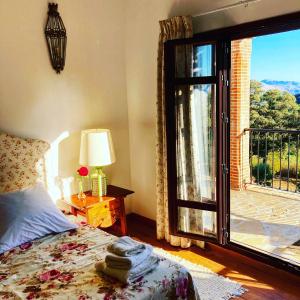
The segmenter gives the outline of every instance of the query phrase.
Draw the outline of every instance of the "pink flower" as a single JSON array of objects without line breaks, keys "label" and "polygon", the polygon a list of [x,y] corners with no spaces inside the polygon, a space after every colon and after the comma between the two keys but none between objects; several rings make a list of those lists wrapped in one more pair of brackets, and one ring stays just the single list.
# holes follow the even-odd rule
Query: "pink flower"
[{"label": "pink flower", "polygon": [[27,242],[23,244],[18,247],[23,251],[28,250],[32,245],[32,243],[31,242]]},{"label": "pink flower", "polygon": [[74,276],[72,273],[69,273],[65,272],[58,276],[58,280],[62,282],[68,282],[72,280]]},{"label": "pink flower", "polygon": [[89,247],[85,244],[78,244],[75,242],[70,242],[72,243],[68,243],[60,245],[60,247],[59,247],[62,252],[66,251],[71,250],[83,251]]},{"label": "pink flower", "polygon": [[72,250],[77,248],[78,244],[76,243],[70,242],[72,243],[66,243],[59,246],[61,247],[59,247],[61,251],[65,251]]},{"label": "pink flower", "polygon": [[76,250],[81,251],[83,251],[87,249],[89,247],[85,244],[78,244],[78,247],[77,245]]},{"label": "pink flower", "polygon": [[87,176],[89,172],[87,167],[82,167],[78,169],[77,172],[80,176]]},{"label": "pink flower", "polygon": [[164,278],[162,281],[162,285],[164,289],[168,289],[170,285],[170,280],[168,278]]},{"label": "pink flower", "polygon": [[7,274],[4,273],[0,273],[0,281],[5,280],[7,278]]},{"label": "pink flower", "polygon": [[61,274],[61,272],[57,270],[54,269],[43,273],[38,276],[40,281],[43,282],[44,282],[58,278]]},{"label": "pink flower", "polygon": [[30,300],[36,298],[36,293],[34,292],[30,292],[26,298],[28,300]]},{"label": "pink flower", "polygon": [[188,283],[188,279],[185,277],[180,277],[176,279],[176,296],[178,297],[185,298],[187,297]]}]

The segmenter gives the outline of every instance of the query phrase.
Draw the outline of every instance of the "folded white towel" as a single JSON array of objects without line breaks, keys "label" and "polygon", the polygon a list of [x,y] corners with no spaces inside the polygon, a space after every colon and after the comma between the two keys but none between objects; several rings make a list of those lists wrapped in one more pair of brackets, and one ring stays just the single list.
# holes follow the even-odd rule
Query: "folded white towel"
[{"label": "folded white towel", "polygon": [[114,242],[110,245],[109,245],[107,249],[111,252],[117,255],[122,256],[132,256],[141,253],[146,248],[145,244],[141,243],[138,242],[134,240],[127,236],[125,236],[120,238]]},{"label": "folded white towel", "polygon": [[158,266],[159,262],[159,258],[155,256],[150,256],[150,257],[140,264],[134,268],[133,268],[129,270],[125,270],[113,268],[108,267],[104,261],[103,262],[99,262],[95,264],[95,267],[97,271],[102,272],[109,276],[113,277],[124,283],[131,283],[135,281],[141,277],[152,271]]},{"label": "folded white towel", "polygon": [[149,245],[145,245],[145,249],[141,252],[133,256],[121,256],[113,254],[108,254],[105,259],[106,264],[108,267],[120,269],[128,270],[135,267],[151,256],[153,248]]}]

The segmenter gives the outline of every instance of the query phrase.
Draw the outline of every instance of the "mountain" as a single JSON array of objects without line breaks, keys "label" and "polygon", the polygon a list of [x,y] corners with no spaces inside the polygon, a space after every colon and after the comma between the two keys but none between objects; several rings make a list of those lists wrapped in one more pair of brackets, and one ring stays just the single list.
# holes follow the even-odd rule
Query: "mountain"
[{"label": "mountain", "polygon": [[286,91],[292,94],[296,97],[298,105],[299,103],[300,105],[300,82],[292,81],[285,81],[271,80],[265,79],[261,81],[264,90],[277,89],[282,91]]}]

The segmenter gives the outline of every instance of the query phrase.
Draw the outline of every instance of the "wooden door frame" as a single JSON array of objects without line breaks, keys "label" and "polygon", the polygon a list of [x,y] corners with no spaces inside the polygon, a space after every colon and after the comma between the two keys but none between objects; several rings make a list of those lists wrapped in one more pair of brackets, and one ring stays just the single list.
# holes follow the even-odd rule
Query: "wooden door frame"
[{"label": "wooden door frame", "polygon": [[[248,38],[300,29],[300,11],[293,13],[274,17],[210,31],[195,34],[192,38],[172,40],[165,43],[165,60],[165,66],[170,66],[175,59],[174,54],[169,57],[170,49],[176,45],[191,43],[198,43],[203,40],[207,42],[212,41],[222,42],[228,45],[231,41],[239,39]],[[229,176],[226,176],[225,186],[221,187],[221,182],[225,183],[220,178],[220,171],[217,187],[222,190],[222,194],[223,199],[217,199],[218,209],[222,210],[222,215],[218,221],[218,230],[224,230],[220,226],[226,222],[227,231],[229,234],[227,243],[225,236],[218,237],[222,244],[226,243],[224,247],[241,253],[278,268],[300,275],[300,267],[283,260],[243,246],[230,241],[230,188],[228,180]],[[217,151],[220,160],[220,156],[225,157],[225,162],[228,174],[230,174],[229,165],[230,167],[230,113],[230,80],[228,80],[228,87],[223,105],[227,106],[227,113],[224,117],[228,119],[227,131],[225,140],[226,144],[224,153],[220,138],[220,132],[217,140],[220,147]],[[171,107],[170,94],[175,92],[174,85],[172,86],[170,79],[176,70],[165,68],[165,87],[169,94],[166,94],[166,119],[170,121],[174,112]],[[168,178],[171,176],[176,184],[176,164],[174,164],[174,148],[167,141],[168,161]],[[169,212],[170,218],[177,217],[177,212],[174,211],[174,204],[172,207],[169,200]],[[168,191],[169,199],[175,199],[175,189],[168,185]],[[174,131],[167,127],[167,138],[175,140]],[[230,61],[227,55],[227,61],[224,57],[224,62],[228,64],[226,75],[230,79]],[[176,233],[174,223],[170,222],[170,234]],[[184,237],[196,238],[199,235],[175,234]],[[217,88],[217,94],[222,90],[220,84]],[[217,120],[222,118],[219,110]],[[216,242],[216,240],[204,239],[210,242]],[[221,71],[217,76],[224,76]],[[223,205],[222,209],[219,205]],[[168,156],[171,152],[171,157]]]},{"label": "wooden door frame", "polygon": [[[223,127],[228,125],[222,121],[222,116],[224,116],[223,105],[219,100],[220,96],[227,92],[228,87],[226,83],[228,75],[224,70],[222,51],[224,41],[205,40],[197,41],[192,38],[187,39],[167,41],[164,46],[165,56],[165,66],[169,66],[165,70],[165,104],[166,126],[167,148],[168,193],[169,225],[169,230],[170,234],[193,239],[199,239],[210,242],[225,244],[226,232],[225,222],[223,213],[218,213],[218,211],[224,211],[223,195],[224,181],[223,169],[222,167],[226,162],[223,154],[224,150],[221,141]],[[176,156],[176,134],[175,97],[175,86],[182,85],[209,84],[215,84],[216,116],[216,142],[217,146],[216,155],[216,202],[212,203],[189,201],[184,201],[177,199],[177,179]],[[197,46],[214,44],[214,57],[216,65],[215,72],[212,76],[201,77],[175,78],[175,47],[182,44],[187,45],[192,44]],[[178,211],[178,207],[184,207],[208,211],[214,211],[217,215],[217,237],[205,236],[198,234],[182,232],[177,229]]]}]

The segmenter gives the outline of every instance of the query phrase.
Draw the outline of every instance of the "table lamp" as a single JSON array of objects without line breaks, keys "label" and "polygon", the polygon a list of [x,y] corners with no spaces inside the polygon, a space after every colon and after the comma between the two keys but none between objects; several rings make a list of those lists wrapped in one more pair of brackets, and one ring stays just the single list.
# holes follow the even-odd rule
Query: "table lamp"
[{"label": "table lamp", "polygon": [[79,164],[83,166],[88,166],[93,168],[93,172],[91,172],[92,184],[92,196],[102,196],[106,195],[107,191],[107,180],[106,176],[103,171],[103,167],[111,164],[115,162],[115,157],[113,145],[110,130],[106,129],[90,129],[81,131],[81,136],[80,155]]}]

